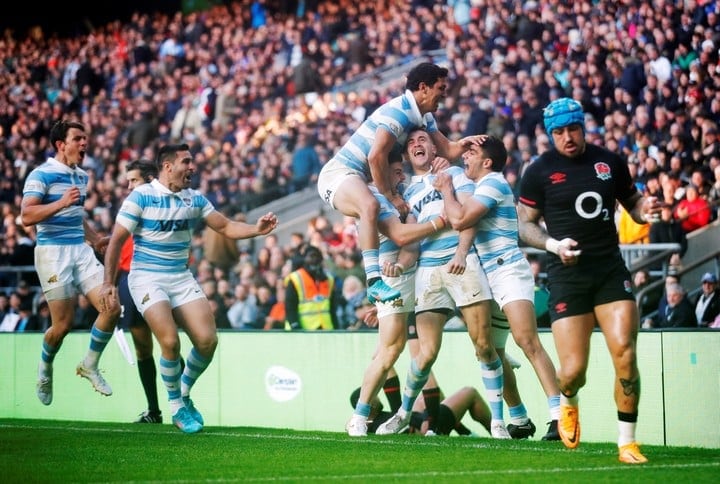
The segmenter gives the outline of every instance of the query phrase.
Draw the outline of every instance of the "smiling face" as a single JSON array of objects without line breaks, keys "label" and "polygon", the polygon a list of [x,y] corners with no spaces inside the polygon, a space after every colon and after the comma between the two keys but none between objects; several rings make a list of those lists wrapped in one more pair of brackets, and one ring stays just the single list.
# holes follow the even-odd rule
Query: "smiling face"
[{"label": "smiling face", "polygon": [[431,170],[431,162],[436,158],[436,148],[428,133],[422,130],[416,130],[409,135],[407,139],[406,146],[405,155],[410,162],[414,171],[419,175]]},{"label": "smiling face", "polygon": [[473,181],[477,181],[489,172],[488,166],[491,164],[491,160],[487,157],[481,147],[473,144],[462,154],[463,163],[465,170],[465,175]]}]

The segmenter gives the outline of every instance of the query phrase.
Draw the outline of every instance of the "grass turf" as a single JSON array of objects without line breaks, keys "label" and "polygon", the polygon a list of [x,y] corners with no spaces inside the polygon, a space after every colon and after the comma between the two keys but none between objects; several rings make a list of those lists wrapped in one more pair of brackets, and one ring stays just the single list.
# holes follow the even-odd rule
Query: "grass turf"
[{"label": "grass turf", "polygon": [[611,443],[582,443],[578,449],[568,451],[558,442],[526,441],[501,441],[488,438],[460,437],[425,437],[409,435],[350,438],[343,433],[315,432],[243,427],[208,427],[200,434],[186,435],[170,425],[151,425],[37,420],[0,419],[0,481],[5,482],[282,482],[467,482],[491,481],[495,483],[515,482],[532,483],[565,481],[584,482],[657,482],[661,481],[716,482],[720,467],[717,449],[652,446],[641,446],[650,463],[638,467],[618,463],[616,445]]}]

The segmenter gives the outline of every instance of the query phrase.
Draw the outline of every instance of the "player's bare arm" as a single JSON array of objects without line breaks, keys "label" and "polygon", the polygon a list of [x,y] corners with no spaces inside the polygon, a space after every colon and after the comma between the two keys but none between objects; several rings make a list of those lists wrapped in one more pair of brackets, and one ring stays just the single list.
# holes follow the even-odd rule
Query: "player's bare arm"
[{"label": "player's bare arm", "polygon": [[99,295],[101,304],[101,308],[107,308],[112,306],[116,301],[119,305],[119,300],[116,288],[118,269],[121,249],[126,239],[130,236],[130,232],[126,228],[119,224],[115,224],[105,251],[104,260],[104,274],[103,283],[100,289]]},{"label": "player's bare arm", "polygon": [[520,239],[530,246],[551,252],[559,256],[563,263],[567,265],[576,263],[581,251],[576,241],[570,238],[565,238],[559,241],[551,237],[544,228],[540,227],[540,221],[542,217],[542,212],[522,204],[518,204],[517,207]]},{"label": "player's bare arm", "polygon": [[52,203],[42,204],[40,198],[36,197],[24,197],[21,204],[21,214],[23,225],[27,226],[31,226],[41,222],[53,216],[62,210],[78,203],[81,195],[78,187],[72,187],[63,194],[61,198]]},{"label": "player's bare arm", "polygon": [[267,234],[276,228],[278,223],[276,215],[270,212],[260,217],[254,225],[239,221],[232,221],[219,212],[214,210],[206,219],[207,226],[231,239],[244,239]]},{"label": "player's bare arm", "polygon": [[662,203],[655,197],[643,197],[640,193],[636,193],[627,199],[620,202],[628,212],[636,223],[641,224],[646,224],[653,216],[658,217],[662,209]]},{"label": "player's bare arm", "polygon": [[488,207],[471,197],[467,197],[462,204],[457,200],[452,184],[452,179],[450,175],[446,173],[439,173],[436,178],[433,185],[443,196],[444,208],[448,221],[454,230],[462,230],[474,226],[477,221],[488,212]]}]

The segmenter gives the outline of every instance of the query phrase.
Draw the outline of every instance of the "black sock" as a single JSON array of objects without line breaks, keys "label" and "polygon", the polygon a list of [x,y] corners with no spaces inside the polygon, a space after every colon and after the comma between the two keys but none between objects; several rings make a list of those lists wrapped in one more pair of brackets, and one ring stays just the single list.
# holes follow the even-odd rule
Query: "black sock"
[{"label": "black sock", "polygon": [[458,422],[454,428],[454,429],[458,434],[459,435],[469,435],[473,432],[470,429],[465,426],[462,422]]},{"label": "black sock", "polygon": [[400,384],[399,379],[397,375],[393,376],[393,377],[386,379],[383,388],[385,394],[389,404],[392,413],[396,413],[401,406],[402,402],[402,398],[400,390]]},{"label": "black sock", "polygon": [[138,371],[148,404],[148,410],[153,413],[160,413],[157,391],[157,372],[153,356],[142,360],[138,360]]},{"label": "black sock", "polygon": [[440,398],[440,389],[436,387],[434,388],[424,389],[422,390],[423,398],[425,402],[428,425],[428,429],[435,431],[439,412]]}]

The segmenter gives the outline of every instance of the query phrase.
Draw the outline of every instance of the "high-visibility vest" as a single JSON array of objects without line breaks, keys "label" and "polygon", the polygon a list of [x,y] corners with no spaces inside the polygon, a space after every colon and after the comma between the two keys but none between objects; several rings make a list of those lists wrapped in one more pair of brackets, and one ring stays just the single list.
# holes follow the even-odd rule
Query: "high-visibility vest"
[{"label": "high-visibility vest", "polygon": [[[298,297],[298,306],[299,322],[302,329],[309,330],[315,330],[319,329],[332,330],[333,326],[331,314],[331,295],[334,288],[334,279],[330,274],[325,281],[315,281],[311,275],[303,267],[288,275],[287,279],[288,283],[293,283]],[[289,329],[289,322],[286,321],[286,329]]]}]

